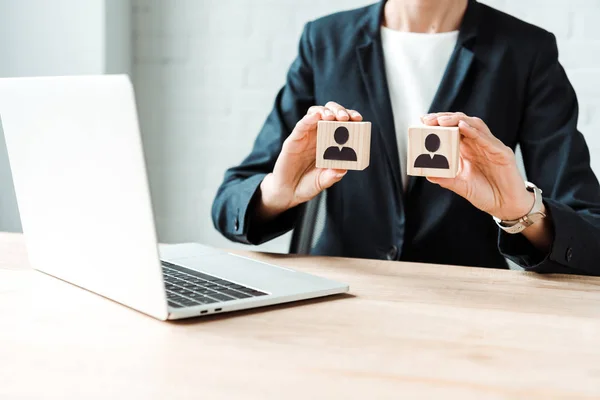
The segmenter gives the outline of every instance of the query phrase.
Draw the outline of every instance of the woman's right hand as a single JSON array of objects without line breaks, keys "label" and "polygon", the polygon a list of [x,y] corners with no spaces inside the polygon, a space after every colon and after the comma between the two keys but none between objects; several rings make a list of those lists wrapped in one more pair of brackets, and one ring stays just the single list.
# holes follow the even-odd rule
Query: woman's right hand
[{"label": "woman's right hand", "polygon": [[282,213],[287,210],[311,199],[343,178],[347,170],[316,168],[317,124],[319,120],[334,121],[362,121],[362,117],[356,110],[349,110],[334,102],[329,102],[324,106],[312,106],[307,113],[296,125],[289,137],[284,141],[281,152],[275,164],[273,172],[267,175],[261,183],[260,188],[260,199],[258,203],[257,214],[259,219],[268,220]]}]

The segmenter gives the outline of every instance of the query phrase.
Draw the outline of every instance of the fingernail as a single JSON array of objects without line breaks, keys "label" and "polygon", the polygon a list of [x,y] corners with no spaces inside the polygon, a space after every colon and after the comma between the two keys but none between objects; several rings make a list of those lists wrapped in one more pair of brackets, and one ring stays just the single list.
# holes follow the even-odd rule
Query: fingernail
[{"label": "fingernail", "polygon": [[466,121],[462,120],[459,121],[459,126],[462,126],[460,125],[467,127],[471,128],[469,127],[471,127]]},{"label": "fingernail", "polygon": [[337,173],[335,174],[336,178],[341,178],[346,175],[347,171],[339,173]]},{"label": "fingernail", "polygon": [[343,111],[344,110],[339,110],[337,114],[339,115],[337,116],[348,116],[347,112]]},{"label": "fingernail", "polygon": [[331,116],[334,114],[329,110],[325,110],[325,116]]},{"label": "fingernail", "polygon": [[360,117],[361,115],[357,112],[353,112],[352,115],[354,117]]},{"label": "fingernail", "polygon": [[447,121],[452,119],[452,117],[450,116],[442,116],[437,118],[439,119],[437,120],[442,121]]}]

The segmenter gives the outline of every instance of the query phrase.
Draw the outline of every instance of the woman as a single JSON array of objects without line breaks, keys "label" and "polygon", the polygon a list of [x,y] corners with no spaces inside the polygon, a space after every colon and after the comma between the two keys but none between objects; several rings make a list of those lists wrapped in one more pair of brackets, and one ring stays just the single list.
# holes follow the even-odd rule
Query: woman
[{"label": "woman", "polygon": [[[229,169],[213,205],[214,224],[226,237],[240,242],[258,244],[293,229],[299,206],[324,190],[328,191],[326,222],[322,236],[314,250],[315,254],[507,268],[505,256],[530,271],[600,275],[600,186],[590,167],[588,147],[577,129],[578,110],[576,96],[559,62],[554,35],[472,0],[391,0],[363,8],[331,15],[307,24],[301,39],[298,56],[250,155],[239,166]],[[416,122],[437,126],[458,126],[463,139],[460,150],[460,171],[455,179],[407,177],[406,172],[406,128]],[[315,168],[316,125],[319,120],[360,121],[372,121],[371,166],[364,171],[325,170]],[[521,145],[527,177],[532,184],[525,184],[519,173],[513,152],[517,144]]]}]

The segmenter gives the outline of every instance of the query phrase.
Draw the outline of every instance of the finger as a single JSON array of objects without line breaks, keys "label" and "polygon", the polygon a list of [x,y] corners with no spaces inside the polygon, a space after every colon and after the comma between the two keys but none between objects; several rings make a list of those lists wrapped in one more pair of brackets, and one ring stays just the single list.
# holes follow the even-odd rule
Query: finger
[{"label": "finger", "polygon": [[487,134],[476,128],[472,126],[463,120],[460,120],[458,124],[459,130],[462,136],[475,140],[477,144],[487,151],[494,154],[499,153],[505,151],[506,146],[498,139],[494,137],[491,133]]},{"label": "finger", "polygon": [[331,120],[335,119],[335,116],[333,112],[329,109],[323,106],[311,106],[308,111],[307,114],[319,114],[323,120]]},{"label": "finger", "polygon": [[[469,117],[461,113],[453,113],[455,114],[438,116],[438,122],[441,127],[463,127],[465,136],[474,138],[478,137],[490,139],[495,139],[485,124],[481,119]],[[473,133],[473,136],[468,134]]]},{"label": "finger", "polygon": [[348,121],[350,118],[350,116],[345,108],[336,102],[330,101],[324,106],[329,109],[336,115],[336,119],[339,121]]},{"label": "finger", "polygon": [[455,183],[455,178],[450,178],[430,177],[426,177],[426,179],[430,182],[434,184],[436,184],[447,189],[450,189]]},{"label": "finger", "polygon": [[448,114],[444,114],[440,113],[437,117],[437,120],[440,126],[448,127],[457,126],[460,120],[464,120],[465,116],[464,115],[460,115],[456,113]]},{"label": "finger", "polygon": [[[425,177],[430,183],[436,184],[444,188],[452,191],[464,197],[467,193],[466,194],[467,187],[466,182],[460,178],[460,174],[463,172],[464,164],[461,156],[458,161],[458,170],[456,176],[453,178],[431,177]],[[461,146],[462,146],[464,142],[461,142]]]},{"label": "finger", "polygon": [[452,191],[460,196],[465,197],[467,193],[467,187],[466,182],[460,179],[454,178],[425,177],[428,181],[439,186]]},{"label": "finger", "polygon": [[457,177],[455,178],[425,177],[430,183],[436,184],[443,188],[450,190],[459,195],[466,198],[468,189],[468,186],[466,181]]},{"label": "finger", "polygon": [[428,114],[421,117],[421,122],[422,120],[423,124],[430,126],[435,126],[439,125],[438,122],[436,113],[430,113],[432,114]]},{"label": "finger", "polygon": [[455,113],[437,113],[437,119],[441,127],[442,126],[457,126],[459,121],[464,121],[484,134],[491,134],[490,130],[483,120],[477,117],[472,117],[468,116],[461,112]]},{"label": "finger", "polygon": [[480,138],[481,134],[479,130],[473,127],[463,120],[460,120],[458,123],[459,131],[463,136],[469,138],[473,139],[477,139]]},{"label": "finger", "polygon": [[462,112],[436,112],[438,113],[434,113],[437,117],[446,116],[455,116],[464,117],[467,115]]},{"label": "finger", "polygon": [[350,116],[352,121],[361,122],[363,119],[362,115],[355,110],[348,109],[347,112],[348,112]]},{"label": "finger", "polygon": [[320,192],[330,187],[341,180],[346,174],[348,170],[332,169],[319,169],[315,170],[317,174],[316,179],[316,183],[317,191]]},{"label": "finger", "polygon": [[298,140],[304,138],[305,135],[310,132],[316,130],[318,122],[321,118],[321,113],[306,114],[300,121],[298,121],[295,127],[290,135],[287,139],[294,140]]},{"label": "finger", "polygon": [[488,127],[483,120],[477,117],[464,116],[462,119],[470,125],[476,128],[482,132],[483,133],[488,134],[488,132],[491,136],[491,132]]}]

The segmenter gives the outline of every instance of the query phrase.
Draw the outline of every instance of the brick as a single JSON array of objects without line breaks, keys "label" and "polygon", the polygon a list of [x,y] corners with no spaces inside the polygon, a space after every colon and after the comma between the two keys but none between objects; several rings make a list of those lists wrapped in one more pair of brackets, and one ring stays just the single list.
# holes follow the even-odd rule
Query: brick
[{"label": "brick", "polygon": [[582,94],[578,95],[579,111],[579,126],[583,125],[587,126],[592,125],[600,125],[600,97],[591,95]]},{"label": "brick", "polygon": [[188,30],[193,22],[198,22],[198,16],[188,12],[188,8],[185,1],[172,0],[168,2],[161,0],[143,0],[134,2],[132,12],[132,26],[134,32],[151,32],[159,26],[163,32],[177,32],[181,30]]},{"label": "brick", "polygon": [[597,68],[600,72],[600,40],[583,40],[579,39],[575,40],[562,40],[558,40],[559,57],[561,64],[567,69],[582,69]]},{"label": "brick", "polygon": [[298,33],[297,37],[293,37],[293,39],[278,39],[274,40],[271,44],[271,50],[272,60],[277,60],[278,64],[285,66],[287,73],[287,70],[298,54],[299,49],[299,45],[300,33]]},{"label": "brick", "polygon": [[576,23],[578,27],[579,37],[583,38],[586,40],[600,40],[600,26],[599,22],[600,18],[600,7],[594,12],[591,11],[587,13],[579,13],[576,18]]},{"label": "brick", "polygon": [[294,26],[294,22],[295,8],[285,4],[273,4],[268,7],[253,7],[251,13],[251,20],[254,22],[251,27],[251,34],[253,35],[275,37],[278,35],[286,36],[290,34],[290,28]]},{"label": "brick", "polygon": [[579,129],[585,138],[588,146],[590,150],[592,162],[596,160],[596,165],[600,164],[597,161],[600,161],[600,135],[597,133],[600,132],[600,123],[596,123],[588,124],[584,125],[580,123]]},{"label": "brick", "polygon": [[269,43],[260,37],[248,38],[232,38],[226,37],[224,38],[211,36],[212,40],[208,40],[203,36],[195,36],[190,58],[191,62],[201,63],[205,65],[217,65],[224,66],[239,65],[240,67],[248,63],[260,61],[265,62],[269,59]]},{"label": "brick", "polygon": [[243,66],[236,65],[235,63],[221,66],[219,65],[209,65],[205,67],[203,75],[195,77],[204,88],[213,88],[217,89],[221,88],[225,89],[230,88],[236,88],[240,89],[243,85],[245,74]]},{"label": "brick", "polygon": [[223,65],[205,65],[188,63],[183,65],[173,64],[166,65],[160,64],[145,64],[137,63],[134,69],[134,82],[138,85],[142,86],[146,84],[153,87],[162,86],[169,86],[171,90],[175,91],[196,88],[208,91],[225,91],[233,89],[240,89],[245,81],[245,72],[244,68],[229,64]]},{"label": "brick", "polygon": [[208,21],[206,26],[211,37],[219,37],[217,38],[229,37],[246,38],[250,33],[252,24],[254,20],[250,17],[253,8],[250,1],[230,0],[225,1],[219,0],[212,0],[205,3],[204,7],[210,10]]},{"label": "brick", "polygon": [[552,33],[558,38],[569,38],[573,36],[573,21],[574,17],[572,12],[565,6],[560,6],[552,7],[546,6],[537,9],[535,8],[524,8],[511,12],[510,6],[507,10],[507,12],[525,21],[542,28]]},{"label": "brick", "polygon": [[600,71],[593,69],[577,69],[573,70],[567,69],[567,74],[575,90],[578,97],[587,96],[593,96],[595,97],[600,96],[600,79],[597,78],[600,76]]},{"label": "brick", "polygon": [[142,37],[138,36],[134,36],[133,40],[134,56],[134,63],[151,63],[166,64],[185,63],[189,58],[189,34],[171,35],[161,32],[154,32],[151,34],[147,34]]},{"label": "brick", "polygon": [[255,64],[248,65],[245,70],[245,75],[244,88],[253,89],[261,89],[267,92],[275,93],[285,82],[287,72],[287,68],[282,63],[270,63],[266,64],[260,63],[253,63]]}]

